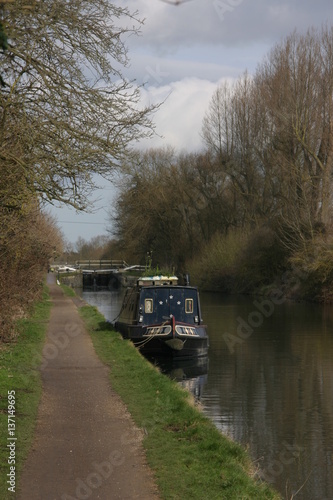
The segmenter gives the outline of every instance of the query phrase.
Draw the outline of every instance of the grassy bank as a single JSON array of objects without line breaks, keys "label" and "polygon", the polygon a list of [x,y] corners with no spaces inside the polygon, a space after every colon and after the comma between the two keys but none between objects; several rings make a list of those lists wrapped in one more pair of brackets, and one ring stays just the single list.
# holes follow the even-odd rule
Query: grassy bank
[{"label": "grassy bank", "polygon": [[111,366],[110,375],[112,385],[124,401],[137,425],[145,431],[144,444],[149,464],[153,470],[163,499],[220,499],[276,499],[280,496],[266,485],[253,480],[254,472],[247,454],[242,447],[223,436],[207,418],[194,406],[190,394],[173,381],[160,373],[140,355],[131,343],[122,339],[103,318],[96,308],[85,306],[80,311],[90,333],[97,353],[105,364]]},{"label": "grassy bank", "polygon": [[[47,327],[51,304],[45,291],[43,300],[36,305],[30,318],[19,321],[17,325],[20,334],[14,344],[0,344],[0,475],[0,490],[2,499],[14,498],[14,494],[8,490],[9,484],[7,484],[10,466],[15,467],[15,474],[16,490],[20,471],[28,452],[32,441],[36,420],[38,405],[41,394],[41,380],[38,368],[41,361],[41,354]],[[10,443],[15,444],[11,450],[6,446]],[[8,441],[8,437],[14,437],[17,441]],[[13,407],[9,407],[8,394],[10,393],[10,401]],[[14,434],[9,436],[9,431]],[[9,465],[8,460],[13,461]]]}]

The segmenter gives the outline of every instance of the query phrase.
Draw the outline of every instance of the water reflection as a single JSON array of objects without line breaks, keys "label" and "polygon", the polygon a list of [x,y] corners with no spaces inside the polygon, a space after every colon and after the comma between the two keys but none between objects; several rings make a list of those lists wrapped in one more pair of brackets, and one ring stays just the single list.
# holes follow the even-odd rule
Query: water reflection
[{"label": "water reflection", "polygon": [[171,379],[175,380],[185,389],[192,393],[195,399],[199,401],[203,393],[204,387],[207,381],[208,365],[209,361],[207,356],[194,359],[186,360],[171,360],[165,359],[147,358],[149,361],[158,366],[162,373],[168,375]]},{"label": "water reflection", "polygon": [[115,321],[120,311],[125,291],[123,288],[119,290],[108,291],[106,290],[100,291],[84,290],[80,290],[76,292],[89,304],[96,307],[106,319],[111,322]]},{"label": "water reflection", "polygon": [[[262,476],[273,484],[288,499],[298,491],[297,499],[333,499],[332,466],[333,430],[333,337],[332,308],[306,304],[285,304],[274,307],[274,311],[256,327],[248,320],[256,309],[252,300],[245,298],[226,298],[206,294],[203,298],[203,314],[208,323],[211,348],[209,355],[210,362],[208,379],[201,399],[206,413],[222,431],[249,448],[253,458],[260,465]],[[240,342],[230,343],[226,334],[236,335],[240,324],[252,326],[252,332]]]},{"label": "water reflection", "polygon": [[[260,310],[253,299],[201,293],[203,319],[207,322],[210,341],[209,359],[197,365],[193,363],[161,365],[161,369],[190,389],[201,402],[205,412],[223,432],[247,447],[253,459],[260,469],[261,476],[278,490],[284,498],[295,498],[305,500],[333,500],[333,307],[308,304],[285,303],[270,309],[268,305]],[[117,316],[122,302],[122,296],[117,292],[83,292],[83,299],[98,307],[104,316],[111,321]]]}]

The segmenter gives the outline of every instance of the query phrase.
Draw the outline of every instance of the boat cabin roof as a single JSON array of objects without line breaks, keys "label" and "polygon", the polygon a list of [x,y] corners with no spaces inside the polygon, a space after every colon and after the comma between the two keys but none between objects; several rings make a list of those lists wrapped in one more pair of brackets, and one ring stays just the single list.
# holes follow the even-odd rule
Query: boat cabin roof
[{"label": "boat cabin roof", "polygon": [[158,286],[177,285],[178,283],[178,278],[175,276],[155,276],[151,277],[142,277],[138,279],[137,284],[139,286]]}]

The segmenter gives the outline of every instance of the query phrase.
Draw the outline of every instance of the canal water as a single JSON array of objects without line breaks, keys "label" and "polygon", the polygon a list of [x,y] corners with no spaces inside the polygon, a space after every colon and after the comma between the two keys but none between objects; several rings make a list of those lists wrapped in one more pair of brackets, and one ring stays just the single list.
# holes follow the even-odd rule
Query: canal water
[{"label": "canal water", "polygon": [[[209,328],[210,346],[208,358],[194,362],[180,363],[169,366],[161,365],[161,369],[192,391],[201,404],[205,413],[221,431],[247,448],[260,476],[278,490],[283,498],[309,500],[333,500],[333,306],[293,303],[280,300],[273,301],[265,298],[231,297],[215,294],[201,293],[202,317]],[[106,292],[83,292],[83,298],[89,303],[96,306],[110,322],[116,318],[122,302],[122,291]]]}]

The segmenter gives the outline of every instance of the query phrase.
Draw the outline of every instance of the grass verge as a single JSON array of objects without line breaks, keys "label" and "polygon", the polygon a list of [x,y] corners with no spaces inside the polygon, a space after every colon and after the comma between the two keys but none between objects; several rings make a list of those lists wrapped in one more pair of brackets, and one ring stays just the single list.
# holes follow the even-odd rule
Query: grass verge
[{"label": "grass verge", "polygon": [[67,285],[62,284],[60,285],[65,295],[65,296],[70,297],[75,297],[76,295],[75,291],[71,287]]},{"label": "grass verge", "polygon": [[252,476],[253,472],[248,454],[242,447],[221,434],[209,419],[204,416],[192,403],[191,395],[176,383],[162,374],[142,357],[131,343],[123,339],[94,307],[86,306],[79,310],[91,335],[96,352],[104,363],[110,366],[110,377],[112,386],[118,393],[127,406],[136,424],[145,430],[144,444],[148,462],[154,473],[162,498],[166,500],[174,500],[188,498],[192,500],[235,499],[239,500],[268,499],[279,499],[279,495],[267,485],[257,481]]},{"label": "grass verge", "polygon": [[[9,478],[10,466],[15,467],[15,486],[17,487],[18,478],[32,441],[36,421],[38,406],[42,390],[40,373],[38,367],[41,361],[41,354],[45,337],[51,305],[48,294],[45,289],[42,301],[35,306],[34,311],[30,318],[18,321],[17,327],[19,331],[19,336],[14,344],[0,344],[0,483],[1,499],[6,500],[15,496],[7,489],[11,486],[7,482]],[[8,392],[15,396],[15,411],[8,411]],[[8,441],[9,432],[13,432],[16,441]],[[12,450],[7,446],[10,442],[12,446]],[[11,464],[7,462],[14,460]],[[10,429],[7,423],[11,424]]]}]

